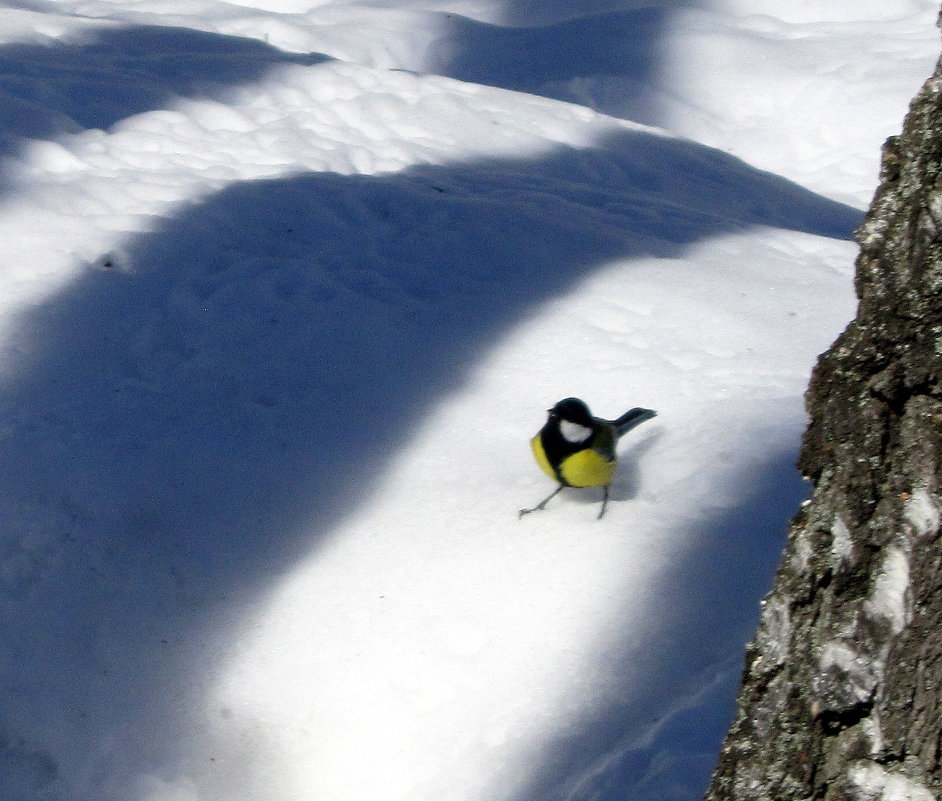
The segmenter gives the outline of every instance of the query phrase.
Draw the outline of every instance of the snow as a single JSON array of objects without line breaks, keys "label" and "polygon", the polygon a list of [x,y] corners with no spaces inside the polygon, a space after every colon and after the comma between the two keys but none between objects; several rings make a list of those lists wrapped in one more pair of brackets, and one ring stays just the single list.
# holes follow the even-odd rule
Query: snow
[{"label": "snow", "polygon": [[[937,57],[936,4],[921,0],[818,3],[450,0],[239,0],[62,0],[0,9],[0,470],[0,785],[4,799],[124,801],[653,799],[692,799],[702,794],[732,710],[744,644],[754,630],[790,518],[807,491],[792,466],[804,423],[802,396],[814,360],[854,314],[852,232],[876,185],[880,141],[898,130],[908,103]],[[526,444],[555,401],[573,394],[610,419],[635,405],[657,409],[658,417],[626,435],[606,517],[595,520],[600,492],[569,489],[523,521],[515,513],[551,491]],[[880,609],[896,621],[899,571],[888,570]],[[935,510],[913,497],[909,521],[921,531]]]}]

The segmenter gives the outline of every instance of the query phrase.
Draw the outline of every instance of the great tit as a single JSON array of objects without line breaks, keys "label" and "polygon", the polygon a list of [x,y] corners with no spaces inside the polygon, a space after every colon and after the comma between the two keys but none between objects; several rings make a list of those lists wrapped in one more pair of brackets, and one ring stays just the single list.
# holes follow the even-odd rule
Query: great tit
[{"label": "great tit", "polygon": [[629,410],[615,420],[607,420],[593,416],[585,402],[576,398],[566,398],[555,404],[548,412],[547,422],[531,441],[531,446],[536,462],[549,477],[559,482],[559,486],[546,498],[534,508],[520,510],[519,516],[544,508],[548,502],[565,487],[585,487],[602,486],[604,493],[599,519],[605,514],[610,485],[616,468],[616,444],[620,437],[641,423],[656,416],[656,411],[638,407]]}]

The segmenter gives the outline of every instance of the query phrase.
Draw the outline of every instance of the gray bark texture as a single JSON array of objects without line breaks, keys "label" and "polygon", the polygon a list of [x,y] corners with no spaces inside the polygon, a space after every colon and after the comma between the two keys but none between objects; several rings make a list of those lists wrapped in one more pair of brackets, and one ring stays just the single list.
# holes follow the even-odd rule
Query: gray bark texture
[{"label": "gray bark texture", "polygon": [[810,419],[798,467],[813,484],[813,493],[794,521],[772,593],[764,600],[759,631],[747,650],[737,717],[726,739],[707,797],[709,801],[820,799],[829,801],[931,801],[942,796],[942,541],[939,530],[942,501],[942,63],[912,102],[902,133],[884,145],[880,185],[857,239],[861,249],[856,264],[857,316],[816,366],[806,398]]}]

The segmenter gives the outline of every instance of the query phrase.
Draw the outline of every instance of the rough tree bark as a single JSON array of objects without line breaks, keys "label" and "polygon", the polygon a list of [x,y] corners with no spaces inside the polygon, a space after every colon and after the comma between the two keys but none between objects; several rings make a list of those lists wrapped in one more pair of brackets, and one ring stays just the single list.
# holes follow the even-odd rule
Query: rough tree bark
[{"label": "rough tree bark", "polygon": [[798,467],[814,484],[813,494],[794,521],[773,590],[764,602],[759,631],[748,649],[737,717],[721,752],[707,800],[933,801],[942,795],[942,544],[939,533],[942,501],[942,229],[942,63],[913,101],[902,132],[884,145],[880,187],[857,237],[861,249],[856,263],[857,317],[817,364],[806,399],[811,418]]}]

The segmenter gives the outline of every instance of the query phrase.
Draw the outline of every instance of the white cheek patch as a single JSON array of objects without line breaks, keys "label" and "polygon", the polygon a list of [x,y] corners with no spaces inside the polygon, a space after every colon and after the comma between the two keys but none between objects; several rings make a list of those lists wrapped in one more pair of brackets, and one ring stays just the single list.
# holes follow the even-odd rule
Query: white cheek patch
[{"label": "white cheek patch", "polygon": [[560,431],[563,437],[569,442],[575,444],[581,443],[589,439],[592,434],[592,429],[570,421],[562,420],[559,425]]}]

